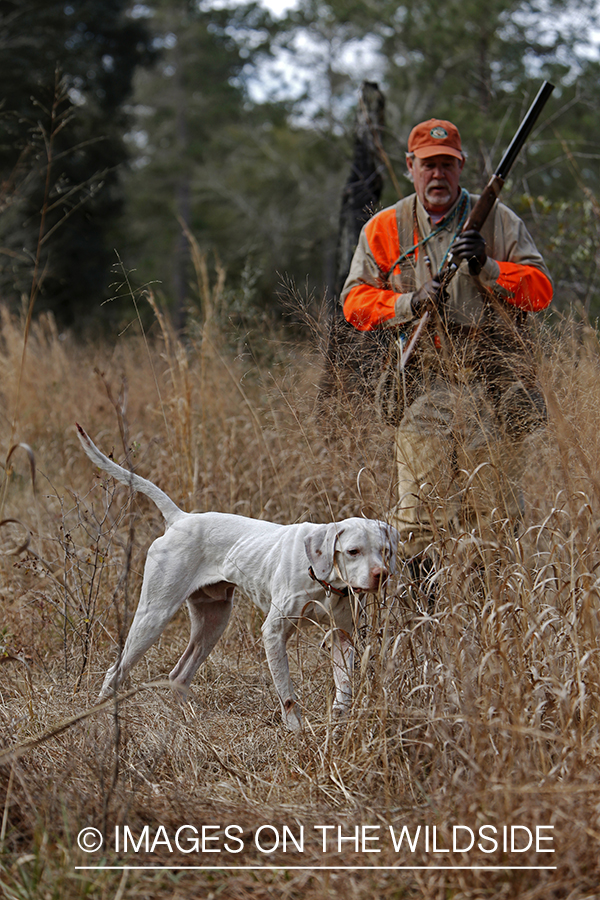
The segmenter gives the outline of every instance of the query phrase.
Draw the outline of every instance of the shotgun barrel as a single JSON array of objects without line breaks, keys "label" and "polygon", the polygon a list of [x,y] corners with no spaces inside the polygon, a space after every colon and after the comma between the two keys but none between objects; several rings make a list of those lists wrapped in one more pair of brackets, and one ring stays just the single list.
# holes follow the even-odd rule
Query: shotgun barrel
[{"label": "shotgun barrel", "polygon": [[[550,82],[544,81],[537,95],[504,154],[496,170],[485,187],[466,220],[461,232],[472,230],[480,231],[488,216],[520,151],[532,130],[543,108],[554,88]],[[458,267],[452,259],[451,252],[441,273],[446,287]]]},{"label": "shotgun barrel", "polygon": [[538,92],[536,97],[503,156],[495,172],[496,176],[505,180],[518,154],[522,148],[537,120],[544,106],[554,89],[554,85],[547,81],[544,81]]}]

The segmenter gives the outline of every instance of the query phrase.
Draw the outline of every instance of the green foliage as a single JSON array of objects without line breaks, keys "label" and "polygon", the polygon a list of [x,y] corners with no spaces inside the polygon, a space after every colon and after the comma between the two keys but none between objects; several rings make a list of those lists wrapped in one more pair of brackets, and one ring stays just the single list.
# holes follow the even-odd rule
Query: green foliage
[{"label": "green foliage", "polygon": [[339,163],[339,138],[322,135],[313,128],[295,126],[289,121],[290,103],[250,100],[249,83],[256,66],[269,56],[270,37],[277,29],[268,15],[253,3],[233,10],[207,10],[197,4],[154,3],[151,21],[156,43],[162,48],[159,64],[152,70],[138,72],[136,87],[136,121],[131,137],[141,145],[137,165],[131,169],[127,184],[128,203],[125,259],[142,280],[161,280],[166,298],[173,301],[176,319],[181,320],[181,308],[188,299],[187,243],[182,237],[181,222],[188,226],[204,252],[214,250],[228,271],[228,282],[243,288],[243,273],[249,261],[262,273],[254,289],[257,306],[277,306],[273,299],[283,275],[303,283],[307,277],[320,284],[335,243],[337,208],[344,169]]},{"label": "green foliage", "polygon": [[98,306],[105,298],[111,255],[107,231],[123,208],[118,168],[127,157],[122,135],[126,122],[122,108],[130,90],[134,68],[149,56],[144,27],[125,16],[127,0],[69,0],[65,3],[46,0],[6,0],[0,4],[0,82],[3,86],[0,126],[0,173],[3,181],[2,202],[5,211],[0,223],[0,282],[5,300],[31,294],[35,256],[41,293],[36,308],[52,310],[62,324],[82,324],[97,316]]},{"label": "green foliage", "polygon": [[598,247],[600,243],[600,207],[593,197],[571,202],[563,200],[552,202],[545,198],[525,197],[525,201],[535,217],[540,248],[550,262],[556,295],[560,300],[560,308],[565,309],[572,304],[587,318],[597,319],[600,315],[600,273],[598,263]]}]

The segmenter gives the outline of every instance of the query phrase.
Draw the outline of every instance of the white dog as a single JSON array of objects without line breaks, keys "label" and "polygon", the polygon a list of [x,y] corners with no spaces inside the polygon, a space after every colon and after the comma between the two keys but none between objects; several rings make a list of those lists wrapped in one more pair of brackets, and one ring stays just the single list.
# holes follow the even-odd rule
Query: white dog
[{"label": "white dog", "polygon": [[131,668],[155,641],[186,600],[192,625],[189,644],[169,677],[175,685],[186,690],[201,663],[206,659],[225,630],[232,608],[232,598],[236,586],[266,614],[262,631],[267,660],[282,709],[283,720],[290,730],[301,729],[301,718],[289,671],[286,642],[302,620],[331,622],[332,628],[332,652],[335,687],[334,713],[344,712],[351,702],[351,674],[353,663],[351,593],[376,592],[393,570],[398,538],[396,530],[383,522],[354,518],[323,525],[307,523],[285,525],[217,512],[189,514],[181,510],[164,492],[151,482],[120,467],[98,450],[84,430],[77,424],[80,442],[91,460],[117,480],[146,495],[158,506],[166,521],[167,531],[152,544],[148,551],[139,603],[122,654],[106,675],[100,695],[101,699],[116,690]]}]

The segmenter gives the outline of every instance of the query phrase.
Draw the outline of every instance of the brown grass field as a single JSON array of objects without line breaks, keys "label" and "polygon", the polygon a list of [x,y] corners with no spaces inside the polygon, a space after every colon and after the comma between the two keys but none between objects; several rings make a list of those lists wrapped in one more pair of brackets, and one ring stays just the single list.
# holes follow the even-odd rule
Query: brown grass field
[{"label": "brown grass field", "polygon": [[[320,358],[315,346],[259,334],[256,354],[241,353],[210,317],[191,321],[185,340],[176,339],[159,317],[144,337],[136,327],[95,346],[58,334],[49,318],[35,321],[26,341],[22,322],[4,313],[0,333],[1,496],[0,531],[0,895],[8,900],[160,898],[306,898],[466,900],[600,897],[600,516],[600,345],[591,327],[565,327],[544,332],[543,378],[550,410],[549,426],[529,439],[524,533],[484,547],[474,542],[469,556],[450,542],[440,548],[439,598],[430,610],[400,574],[381,597],[371,597],[357,640],[354,705],[348,720],[336,728],[328,712],[332,685],[329,659],[317,629],[302,631],[289,644],[306,727],[299,735],[284,732],[260,640],[261,615],[241,596],[226,634],[199,673],[184,705],[161,683],[187,642],[187,617],[183,610],[133,673],[119,701],[95,706],[103,674],[116,655],[134,611],[147,547],[163,528],[157,509],[96,471],[80,449],[73,424],[80,421],[101,449],[123,460],[127,448],[138,472],[154,481],[187,510],[219,510],[285,522],[322,521],[362,514],[384,517],[393,499],[392,433],[363,397],[362,408],[340,402],[325,419],[315,411]],[[103,849],[85,854],[76,838],[88,826],[104,835]],[[204,849],[189,842],[193,827],[206,838]]]}]

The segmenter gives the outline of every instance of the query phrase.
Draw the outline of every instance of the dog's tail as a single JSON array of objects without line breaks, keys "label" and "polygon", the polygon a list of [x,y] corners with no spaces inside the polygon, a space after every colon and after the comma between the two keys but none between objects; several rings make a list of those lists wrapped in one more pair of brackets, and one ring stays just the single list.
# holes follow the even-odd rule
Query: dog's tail
[{"label": "dog's tail", "polygon": [[79,439],[86,454],[95,464],[117,480],[127,485],[134,491],[143,493],[154,502],[163,515],[168,526],[172,524],[185,513],[159,488],[154,483],[123,468],[103,454],[95,445],[81,426],[76,423]]}]

